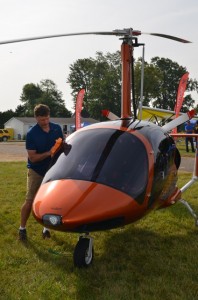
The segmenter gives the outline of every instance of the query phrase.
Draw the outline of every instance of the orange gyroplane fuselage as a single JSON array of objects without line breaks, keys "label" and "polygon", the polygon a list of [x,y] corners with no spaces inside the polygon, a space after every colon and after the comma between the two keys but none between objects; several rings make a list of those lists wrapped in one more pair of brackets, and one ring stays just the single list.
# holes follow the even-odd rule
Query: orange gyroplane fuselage
[{"label": "orange gyroplane fuselage", "polygon": [[168,206],[180,199],[180,191],[177,187],[177,173],[180,163],[180,156],[173,139],[157,125],[150,122],[127,119],[125,120],[108,121],[88,126],[72,134],[66,139],[63,152],[47,173],[33,203],[33,213],[38,222],[49,228],[61,231],[85,233],[115,228],[131,223],[141,218],[151,210]]}]

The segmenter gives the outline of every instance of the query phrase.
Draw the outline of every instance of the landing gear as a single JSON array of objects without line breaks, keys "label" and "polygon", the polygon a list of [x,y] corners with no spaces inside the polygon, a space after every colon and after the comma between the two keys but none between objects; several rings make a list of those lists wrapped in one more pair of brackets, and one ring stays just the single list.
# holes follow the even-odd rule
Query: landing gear
[{"label": "landing gear", "polygon": [[93,238],[87,235],[83,236],[80,236],[78,243],[76,245],[73,256],[74,264],[75,266],[79,268],[88,267],[92,263],[94,255],[93,240]]},{"label": "landing gear", "polygon": [[179,202],[181,202],[188,210],[195,220],[195,226],[198,226],[198,216],[197,215],[192,208],[188,202],[183,199],[180,199]]}]

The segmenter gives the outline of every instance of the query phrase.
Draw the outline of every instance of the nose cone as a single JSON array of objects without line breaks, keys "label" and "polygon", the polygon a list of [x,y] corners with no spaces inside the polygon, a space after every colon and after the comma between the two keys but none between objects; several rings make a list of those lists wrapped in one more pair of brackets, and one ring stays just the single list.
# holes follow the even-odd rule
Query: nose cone
[{"label": "nose cone", "polygon": [[108,229],[120,226],[129,223],[133,220],[138,219],[138,215],[142,213],[142,207],[136,203],[136,201],[128,195],[110,187],[100,184],[88,181],[74,180],[70,180],[57,180],[46,183],[41,186],[35,198],[33,205],[33,214],[38,221],[43,224],[46,216],[50,216],[52,220],[55,215],[62,219],[59,224],[51,224],[48,222],[47,226],[57,230],[82,232]]}]

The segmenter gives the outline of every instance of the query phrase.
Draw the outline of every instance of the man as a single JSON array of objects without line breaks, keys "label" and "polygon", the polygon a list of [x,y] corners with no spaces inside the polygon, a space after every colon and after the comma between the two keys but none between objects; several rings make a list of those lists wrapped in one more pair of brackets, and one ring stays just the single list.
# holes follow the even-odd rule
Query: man
[{"label": "man", "polygon": [[[192,152],[195,152],[193,140],[193,137],[186,137],[185,142],[186,140],[186,151],[189,152],[188,143],[189,141],[191,145]],[[187,121],[187,123],[185,127],[185,132],[189,134],[192,134],[194,130],[194,128],[192,124],[191,125],[190,121]]]},{"label": "man", "polygon": [[[196,121],[196,123],[194,127],[194,133],[198,134],[198,121]],[[195,140],[194,140],[196,148],[197,148],[198,140],[195,136]]]},{"label": "man", "polygon": [[[40,104],[35,107],[34,111],[34,115],[36,119],[37,123],[28,131],[26,139],[26,147],[28,156],[27,169],[28,167],[27,182],[27,187],[26,200],[23,205],[21,209],[21,222],[19,230],[19,238],[22,242],[27,240],[26,224],[31,212],[33,201],[38,189],[40,186],[44,176],[50,166],[52,157],[52,153],[54,153],[54,149],[56,142],[59,138],[63,139],[63,133],[60,126],[57,124],[50,122],[50,110],[48,106]],[[42,232],[43,238],[50,237],[50,231],[45,227]]]}]

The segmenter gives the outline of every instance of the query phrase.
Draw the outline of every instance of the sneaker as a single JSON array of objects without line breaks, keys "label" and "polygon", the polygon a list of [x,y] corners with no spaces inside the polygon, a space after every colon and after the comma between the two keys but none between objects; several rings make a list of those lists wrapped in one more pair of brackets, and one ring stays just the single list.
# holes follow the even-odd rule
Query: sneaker
[{"label": "sneaker", "polygon": [[23,241],[27,241],[27,234],[26,229],[20,229],[19,232],[19,240],[25,242]]},{"label": "sneaker", "polygon": [[49,230],[44,230],[43,229],[42,234],[43,239],[50,238],[51,238],[51,235]]}]

